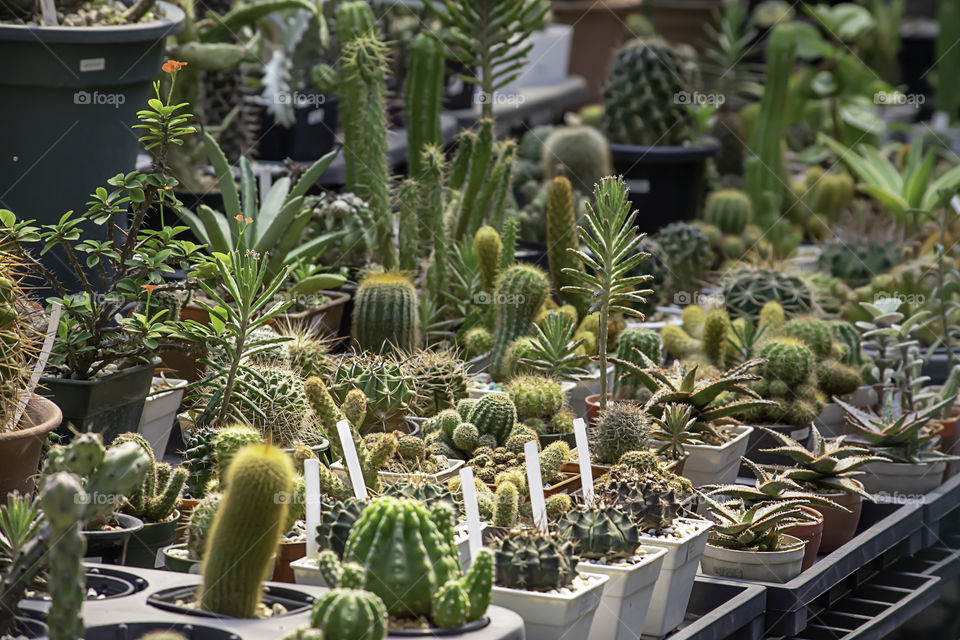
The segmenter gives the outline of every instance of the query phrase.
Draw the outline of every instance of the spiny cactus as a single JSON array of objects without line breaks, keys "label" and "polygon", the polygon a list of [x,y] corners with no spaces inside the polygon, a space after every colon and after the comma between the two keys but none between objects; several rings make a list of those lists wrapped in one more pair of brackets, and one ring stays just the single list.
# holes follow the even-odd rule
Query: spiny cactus
[{"label": "spiny cactus", "polygon": [[598,461],[603,464],[614,464],[627,452],[645,449],[650,426],[650,419],[642,407],[636,404],[615,402],[602,412],[592,430],[592,439],[591,448]]},{"label": "spiny cactus", "polygon": [[492,347],[493,341],[492,335],[488,329],[484,327],[478,326],[470,329],[463,334],[459,341],[464,350],[464,355],[468,358],[472,358],[489,352]]},{"label": "spiny cactus", "polygon": [[144,480],[138,489],[128,497],[121,507],[121,511],[139,518],[147,523],[155,523],[167,521],[175,510],[188,475],[188,470],[180,465],[174,469],[168,463],[155,461],[152,446],[140,435],[136,433],[121,434],[112,442],[113,447],[126,442],[132,442],[138,445],[149,460]]},{"label": "spiny cactus", "polygon": [[[681,327],[676,325],[668,324],[661,331],[661,335],[665,351],[675,358],[683,359],[698,353],[702,350],[702,345],[701,341],[691,336]],[[645,366],[641,363],[637,363],[637,366]]]},{"label": "spiny cactus", "polygon": [[760,357],[767,360],[764,367],[766,380],[778,380],[788,385],[794,385],[806,381],[815,362],[813,354],[807,346],[799,340],[787,338],[773,340],[765,344],[761,350]]},{"label": "spiny cactus", "polygon": [[256,364],[243,367],[238,371],[227,417],[237,422],[248,424],[258,431],[264,439],[269,438],[280,447],[291,447],[298,443],[315,439],[311,426],[312,415],[303,390],[303,380],[289,368]]},{"label": "spiny cactus", "polygon": [[266,445],[252,445],[237,452],[228,470],[228,487],[214,521],[207,543],[199,600],[201,608],[221,615],[242,618],[254,618],[262,596],[262,585],[272,572],[275,552],[287,517],[288,501],[277,496],[289,496],[292,491],[295,473],[290,458],[282,450]]},{"label": "spiny cactus", "polygon": [[419,342],[419,301],[416,289],[408,278],[398,273],[382,273],[369,276],[359,284],[356,296],[351,333],[353,338],[361,349],[376,351],[387,349],[412,350]]},{"label": "spiny cactus", "polygon": [[702,337],[702,344],[704,352],[710,363],[722,368],[725,361],[725,355],[729,347],[729,341],[731,334],[730,318],[724,309],[719,308],[710,310],[705,319]]},{"label": "spiny cactus", "polygon": [[186,529],[185,542],[191,557],[196,560],[202,560],[208,536],[212,528],[213,522],[220,505],[222,494],[218,493],[212,493],[200,500],[191,512]]},{"label": "spiny cactus", "polygon": [[[591,126],[559,126],[545,139],[541,152],[542,173],[545,180],[555,180],[555,176],[563,176],[569,179],[575,189],[584,194],[591,194],[595,184],[599,183],[602,178],[613,173],[611,153],[606,138],[596,129]],[[575,229],[571,229],[572,234],[576,235]]]},{"label": "spiny cactus", "polygon": [[244,425],[228,425],[220,430],[213,440],[214,455],[218,468],[221,489],[225,489],[228,476],[228,470],[233,458],[237,451],[246,446],[264,442],[259,432],[251,427]]},{"label": "spiny cactus", "polygon": [[494,526],[507,527],[511,527],[515,525],[518,519],[520,497],[518,488],[512,481],[503,481],[498,485],[496,493],[496,501],[494,507],[493,522]]},{"label": "spiny cactus", "polygon": [[714,225],[725,234],[738,235],[742,233],[747,224],[751,222],[753,213],[750,198],[743,192],[736,189],[723,189],[710,194],[706,201],[704,216],[706,221]]},{"label": "spiny cactus", "polygon": [[455,352],[450,349],[431,348],[418,350],[410,354],[404,359],[402,367],[404,373],[413,380],[416,395],[410,407],[419,417],[430,417],[446,409],[453,408],[459,400],[467,396],[466,371],[466,363],[456,356]]},{"label": "spiny cactus", "polygon": [[490,292],[494,290],[500,269],[500,257],[502,250],[502,243],[499,233],[493,227],[485,225],[478,229],[474,237],[474,244],[476,251],[484,290]]},{"label": "spiny cactus", "polygon": [[373,593],[359,589],[334,588],[316,599],[311,612],[311,624],[333,637],[344,640],[382,640],[386,635],[386,610],[382,600]]},{"label": "spiny cactus", "polygon": [[854,194],[854,182],[849,174],[837,172],[828,172],[819,177],[806,194],[805,199],[808,206],[815,214],[821,214],[834,221],[839,220],[841,214],[853,200]]},{"label": "spiny cactus", "polygon": [[526,375],[513,378],[508,387],[508,393],[516,408],[518,418],[521,422],[531,417],[551,417],[563,407],[565,399],[561,382],[548,376],[536,375]]},{"label": "spiny cactus", "polygon": [[50,546],[47,558],[49,592],[51,599],[51,607],[46,619],[51,626],[49,633],[51,640],[72,640],[83,637],[82,605],[86,595],[86,577],[82,562],[86,544],[80,529],[84,514],[84,498],[86,494],[79,478],[73,474],[61,471],[52,474],[44,479],[39,500],[39,504],[49,525]]},{"label": "spiny cactus", "polygon": [[857,390],[863,383],[860,373],[856,368],[837,361],[828,359],[821,362],[816,366],[815,373],[818,388],[829,396],[844,396]]},{"label": "spiny cactus", "polygon": [[0,245],[0,431],[17,426],[8,424],[12,419],[18,405],[21,391],[25,389],[30,373],[30,363],[38,353],[40,334],[32,328],[23,305],[25,297],[21,282],[25,275],[24,266],[12,255],[2,250]]},{"label": "spiny cactus", "polygon": [[643,473],[621,466],[614,466],[609,473],[598,481],[595,494],[605,505],[615,505],[626,513],[638,526],[641,531],[658,531],[670,526],[680,513],[678,490],[685,488],[681,478],[674,479],[652,472]]},{"label": "spiny cactus", "polygon": [[490,371],[496,377],[500,377],[503,372],[504,361],[507,349],[514,340],[528,333],[538,312],[549,292],[549,283],[545,274],[534,266],[518,264],[507,268],[499,279],[494,296],[494,323],[493,342],[490,358]]},{"label": "spiny cactus", "polygon": [[321,507],[321,521],[317,528],[316,537],[319,548],[332,550],[338,558],[342,558],[348,536],[366,504],[352,497],[342,501],[326,502]]},{"label": "spiny cactus", "polygon": [[792,319],[785,324],[782,330],[784,335],[798,339],[806,344],[816,358],[821,360],[830,356],[832,348],[832,334],[829,324],[825,321],[815,317],[805,316]]},{"label": "spiny cactus", "polygon": [[516,408],[509,396],[498,394],[488,394],[479,400],[472,408],[469,413],[469,421],[475,425],[479,433],[493,435],[498,445],[504,443],[509,436],[517,420]]},{"label": "spiny cactus", "polygon": [[728,274],[723,280],[721,290],[726,308],[732,317],[740,317],[757,318],[761,309],[767,302],[774,301],[779,303],[788,317],[810,313],[815,310],[814,294],[810,288],[801,278],[775,270],[759,269],[743,269]]},{"label": "spiny cactus", "polygon": [[565,514],[561,520],[558,527],[562,535],[576,542],[579,556],[588,560],[606,558],[612,559],[629,558],[635,554],[641,543],[639,529],[624,512],[614,507],[606,506],[598,506],[578,509]]},{"label": "spiny cactus", "polygon": [[576,560],[573,543],[553,533],[549,534],[530,531],[525,531],[517,535],[510,535],[498,541],[494,554],[496,582],[497,586],[532,591],[549,591],[571,585],[576,575]]},{"label": "spiny cactus", "polygon": [[575,285],[575,281],[562,271],[566,268],[580,269],[581,262],[571,250],[579,250],[579,239],[577,231],[575,206],[571,182],[566,177],[558,176],[551,181],[548,191],[546,206],[546,241],[551,280],[556,291],[560,292],[562,297],[575,306],[579,314],[585,313],[590,302],[582,296],[563,292],[563,287]]},{"label": "spiny cactus", "polygon": [[709,240],[700,228],[684,222],[675,222],[666,226],[659,231],[656,238],[666,255],[674,289],[678,290],[694,286],[696,282],[704,277],[714,262],[714,255]]},{"label": "spiny cactus", "polygon": [[445,60],[441,42],[429,32],[421,32],[415,36],[410,44],[405,89],[405,126],[408,138],[408,174],[415,179],[419,179],[423,172],[422,165],[424,146],[442,144],[440,117],[443,98]]}]

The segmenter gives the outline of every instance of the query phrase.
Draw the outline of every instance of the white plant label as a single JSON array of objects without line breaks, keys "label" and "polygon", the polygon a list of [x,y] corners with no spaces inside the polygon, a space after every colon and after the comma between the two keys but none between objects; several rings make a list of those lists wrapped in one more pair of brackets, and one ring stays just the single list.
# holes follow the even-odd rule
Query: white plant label
[{"label": "white plant label", "polygon": [[347,468],[354,492],[355,497],[359,500],[364,501],[368,500],[368,493],[364,481],[360,464],[353,440],[349,423],[347,420],[342,420],[337,423],[337,428],[340,439]]},{"label": "white plant label", "polygon": [[541,471],[539,460],[538,441],[532,440],[525,443],[525,455],[529,490],[534,522],[546,534],[548,525]]},{"label": "white plant label", "polygon": [[[40,353],[26,388],[22,393],[16,410],[12,418],[11,428],[15,429],[19,422],[46,366],[50,356],[62,313],[62,305],[55,301],[51,306],[51,311],[48,321],[47,329]],[[4,425],[0,425],[1,432]]]},{"label": "white plant label", "polygon": [[321,511],[321,499],[319,477],[319,460],[312,458],[304,460],[305,497],[306,549],[307,558],[315,558],[319,552],[316,533],[317,527],[320,523]]},{"label": "white plant label", "polygon": [[960,215],[960,195],[955,195],[951,198],[950,203],[953,209]]},{"label": "white plant label", "polygon": [[105,58],[101,57],[97,58],[80,59],[79,66],[79,70],[84,73],[101,71],[105,70],[106,65]]},{"label": "white plant label", "polygon": [[586,428],[585,421],[581,418],[577,418],[573,422],[576,441],[580,472],[581,478],[582,492],[586,505],[592,505],[594,501],[594,492],[592,470],[590,459],[589,443]]},{"label": "white plant label", "polygon": [[40,0],[42,18],[44,26],[58,26],[57,14],[54,0]]},{"label": "white plant label", "polygon": [[482,533],[475,485],[473,472],[471,467],[464,467],[459,472],[468,532],[469,558],[471,563],[482,548]]}]

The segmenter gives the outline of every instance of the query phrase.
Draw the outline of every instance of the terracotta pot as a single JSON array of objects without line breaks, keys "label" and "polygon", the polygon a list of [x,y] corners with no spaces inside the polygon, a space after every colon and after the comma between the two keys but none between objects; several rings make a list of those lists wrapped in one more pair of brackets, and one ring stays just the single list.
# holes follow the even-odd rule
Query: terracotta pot
[{"label": "terracotta pot", "polygon": [[29,402],[19,424],[21,428],[10,432],[0,432],[0,497],[16,490],[25,495],[31,494],[34,487],[34,478],[37,472],[42,446],[47,435],[58,427],[62,419],[61,409],[50,400],[35,395]]},{"label": "terracotta pot", "polygon": [[316,293],[330,298],[328,302],[296,312],[288,312],[279,315],[270,323],[294,328],[317,335],[325,336],[336,335],[339,330],[342,321],[344,309],[351,297],[349,293],[341,291],[322,290]]},{"label": "terracotta pot", "polygon": [[570,57],[569,74],[585,77],[587,84],[587,94],[585,101],[589,103],[600,102],[602,97],[602,88],[616,52],[629,38],[625,22],[628,15],[639,10],[643,0],[555,0],[552,4],[553,22],[574,25],[573,41]]},{"label": "terracotta pot", "polygon": [[187,525],[191,515],[199,501],[200,500],[194,499],[181,498],[178,508],[180,513],[175,540],[177,544],[185,542]]},{"label": "terracotta pot", "polygon": [[290,565],[291,562],[306,556],[306,541],[302,542],[283,542],[279,545],[273,577],[274,581],[291,583],[295,583],[294,573]]},{"label": "terracotta pot", "polygon": [[851,540],[855,533],[861,516],[862,499],[858,494],[842,493],[835,494],[821,494],[826,498],[830,499],[849,510],[849,513],[834,509],[823,507],[812,507],[823,516],[822,538],[820,544],[820,553],[830,553]]},{"label": "terracotta pot", "polygon": [[[176,372],[176,377],[187,380],[189,382],[194,382],[202,378],[206,366],[199,363],[198,359],[206,356],[206,346],[195,346],[190,350],[162,350],[158,354],[162,361],[164,366]],[[209,324],[209,313],[200,307],[192,305],[187,305],[181,311],[180,320],[194,320],[205,325]]]},{"label": "terracotta pot", "polygon": [[[585,400],[587,423],[588,427],[594,424],[600,412],[600,403],[599,405],[600,394],[598,393],[587,396]],[[612,402],[612,394],[607,393],[607,403]]]},{"label": "terracotta pot", "polygon": [[[942,427],[939,433],[940,439],[940,449],[943,453],[954,455],[959,449],[957,439],[957,426],[960,421],[960,407],[952,407],[948,418],[940,421]],[[955,461],[947,463],[947,469],[944,476],[945,480],[957,474],[960,469],[960,464]]]},{"label": "terracotta pot", "polygon": [[805,571],[813,565],[819,552],[824,528],[824,516],[817,510],[807,506],[802,506],[801,509],[818,520],[816,523],[797,525],[788,529],[784,530],[784,533],[805,541],[806,545],[801,571]]}]

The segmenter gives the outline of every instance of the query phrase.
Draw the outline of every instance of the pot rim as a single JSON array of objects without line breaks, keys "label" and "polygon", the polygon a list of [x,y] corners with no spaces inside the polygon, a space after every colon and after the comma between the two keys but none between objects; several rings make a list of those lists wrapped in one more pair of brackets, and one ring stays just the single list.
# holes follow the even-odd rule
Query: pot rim
[{"label": "pot rim", "polygon": [[508,595],[516,594],[519,597],[531,597],[542,598],[551,601],[569,603],[587,595],[596,589],[604,587],[606,583],[610,580],[610,576],[599,573],[592,573],[588,571],[577,571],[578,575],[582,577],[590,577],[590,583],[581,586],[576,590],[569,594],[564,594],[518,589],[508,587],[504,587],[494,584],[492,588]]},{"label": "pot rim", "polygon": [[755,551],[740,549],[735,549],[713,545],[708,538],[707,547],[728,552],[733,552],[737,554],[748,554],[766,557],[774,554],[783,555],[804,551],[806,545],[806,541],[785,533],[781,533],[781,539],[789,538],[794,541],[789,548],[784,548],[768,551]]},{"label": "pot rim", "polygon": [[720,145],[715,139],[707,137],[698,141],[698,144],[689,146],[671,145],[637,145],[618,143],[608,143],[615,162],[618,156],[642,156],[634,159],[642,164],[643,160],[648,158],[652,162],[658,162],[682,164],[704,160],[713,156],[719,151]]},{"label": "pot rim", "polygon": [[587,573],[592,573],[594,570],[627,573],[638,570],[656,561],[667,554],[669,549],[665,547],[660,547],[649,544],[642,544],[637,549],[642,549],[646,552],[638,562],[627,564],[599,564],[587,559],[579,559],[578,566],[583,566]]},{"label": "pot rim", "polygon": [[148,22],[111,26],[91,26],[75,27],[4,24],[0,25],[0,40],[19,41],[36,41],[40,43],[65,43],[85,45],[109,44],[129,42],[144,42],[159,40],[182,31],[186,15],[177,5],[158,0],[157,5],[165,11],[163,17]]},{"label": "pot rim", "polygon": [[15,429],[11,431],[0,431],[0,443],[36,437],[44,437],[58,427],[62,420],[62,410],[51,400],[34,393],[27,404],[27,412],[32,406],[40,412],[44,408],[48,410],[52,407],[51,417],[31,427]]},{"label": "pot rim", "polygon": [[76,380],[68,378],[49,376],[40,376],[40,383],[51,383],[73,386],[92,386],[104,383],[111,380],[119,376],[133,375],[146,368],[154,369],[161,364],[162,360],[158,357],[153,357],[147,362],[140,363],[129,366],[104,376],[86,380]]}]

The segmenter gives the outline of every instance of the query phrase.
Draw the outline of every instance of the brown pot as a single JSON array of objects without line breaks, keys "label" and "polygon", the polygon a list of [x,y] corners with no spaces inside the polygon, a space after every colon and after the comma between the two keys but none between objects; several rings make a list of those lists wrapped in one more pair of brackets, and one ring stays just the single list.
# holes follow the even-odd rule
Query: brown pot
[{"label": "brown pot", "polygon": [[818,520],[814,523],[797,525],[783,531],[784,533],[805,541],[805,551],[801,571],[805,571],[813,565],[819,552],[824,528],[824,518],[822,514],[814,508],[806,506],[801,506],[801,509]]},{"label": "brown pot", "polygon": [[271,323],[281,326],[294,328],[319,336],[336,335],[339,330],[345,306],[350,299],[350,294],[340,291],[323,290],[316,293],[331,298],[324,304],[310,307],[302,311],[279,314]]},{"label": "brown pot", "polygon": [[0,432],[0,497],[17,490],[24,495],[30,494],[33,490],[43,443],[47,435],[58,427],[62,419],[62,412],[56,404],[46,398],[35,396],[29,401],[19,424],[20,428],[9,432]]},{"label": "brown pot", "polygon": [[295,583],[294,573],[290,566],[290,562],[303,558],[306,554],[306,541],[301,542],[282,542],[279,546],[275,564],[274,574],[272,579],[275,581],[291,583]]},{"label": "brown pot", "polygon": [[584,77],[587,83],[587,94],[585,101],[589,103],[601,102],[602,89],[616,52],[629,38],[625,20],[628,15],[639,10],[643,0],[555,0],[552,4],[553,22],[572,25],[574,29],[568,74]]},{"label": "brown pot", "polygon": [[[202,378],[205,371],[205,366],[198,362],[199,358],[206,356],[206,347],[194,345],[191,350],[181,350],[173,349],[160,351],[159,355],[165,367],[175,372],[177,378],[186,380],[192,383]],[[202,324],[209,324],[209,313],[198,306],[188,305],[181,309],[180,320],[194,320]]]},{"label": "brown pot", "polygon": [[[600,412],[600,406],[599,402],[600,398],[600,393],[590,395],[585,398],[587,426],[593,426]],[[612,400],[612,394],[607,393],[607,399],[608,405]]]},{"label": "brown pot", "polygon": [[692,45],[701,52],[711,42],[707,26],[716,23],[715,11],[722,8],[723,0],[653,0],[653,20],[658,34],[672,43],[680,43]]},{"label": "brown pot", "polygon": [[[955,455],[959,449],[958,442],[957,426],[960,421],[960,407],[952,407],[948,419],[940,420],[941,428],[939,433],[940,439],[940,450],[944,453],[950,455]],[[944,480],[955,475],[960,467],[956,461],[948,463],[946,473],[945,471]]]},{"label": "brown pot", "polygon": [[848,509],[849,513],[843,512],[839,510],[825,507],[812,507],[824,517],[820,547],[820,553],[830,553],[852,539],[855,533],[861,516],[862,499],[858,494],[844,493],[822,494],[822,496],[831,500]]}]

